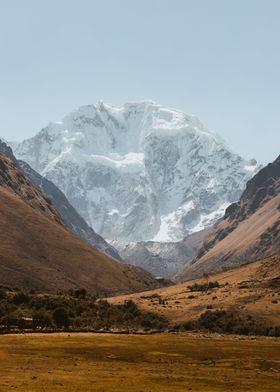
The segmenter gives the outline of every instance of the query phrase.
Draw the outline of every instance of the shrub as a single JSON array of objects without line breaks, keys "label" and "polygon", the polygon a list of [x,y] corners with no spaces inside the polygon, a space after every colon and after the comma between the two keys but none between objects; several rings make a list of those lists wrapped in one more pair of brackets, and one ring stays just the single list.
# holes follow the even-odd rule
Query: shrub
[{"label": "shrub", "polygon": [[86,289],[82,289],[84,288],[76,290],[74,292],[74,297],[78,298],[85,299],[87,295],[87,293]]},{"label": "shrub", "polygon": [[192,285],[187,287],[189,291],[193,292],[198,291],[208,291],[206,290],[220,287],[219,283],[217,281],[213,282],[210,281],[210,282],[202,284],[200,284],[196,283]]},{"label": "shrub", "polygon": [[12,300],[12,301],[15,305],[19,305],[27,303],[30,301],[30,296],[23,292],[19,292],[15,294]]},{"label": "shrub", "polygon": [[181,329],[190,330],[198,329],[206,330],[210,332],[227,333],[250,335],[262,335],[277,336],[280,332],[280,327],[274,327],[266,326],[260,323],[257,323],[251,316],[244,317],[236,311],[230,311],[218,310],[214,311],[208,310],[201,314],[200,316],[196,321],[188,322],[180,326]]},{"label": "shrub", "polygon": [[135,314],[139,313],[138,306],[131,300],[127,300],[126,302],[125,300],[124,306],[125,310],[126,310],[130,313],[134,315],[137,315]]},{"label": "shrub", "polygon": [[57,327],[62,328],[62,327],[66,328],[69,326],[70,322],[70,320],[68,312],[65,308],[58,308],[54,310],[52,317]]},{"label": "shrub", "polygon": [[52,326],[53,325],[52,318],[50,314],[50,313],[45,310],[35,310],[32,315],[32,327],[33,329],[37,329],[39,327],[43,328]]},{"label": "shrub", "polygon": [[6,291],[4,289],[0,288],[0,300],[6,298]]}]

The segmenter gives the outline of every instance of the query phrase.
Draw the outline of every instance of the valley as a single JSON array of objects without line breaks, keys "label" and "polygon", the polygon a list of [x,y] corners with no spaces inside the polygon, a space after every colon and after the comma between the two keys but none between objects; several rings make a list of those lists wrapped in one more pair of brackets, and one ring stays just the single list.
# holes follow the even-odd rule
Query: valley
[{"label": "valley", "polygon": [[[180,230],[166,239],[156,234],[154,239],[133,242],[128,235],[126,242],[119,238],[106,240],[91,228],[82,211],[74,208],[60,189],[47,178],[53,170],[40,174],[25,162],[16,159],[8,145],[0,141],[0,201],[4,207],[0,211],[0,391],[16,390],[21,392],[36,391],[122,391],[125,387],[129,392],[180,391],[215,392],[233,390],[239,392],[278,391],[280,386],[280,322],[279,189],[280,173],[279,158],[261,170],[248,181],[239,201],[225,206],[217,212],[206,195],[208,207],[203,212],[192,209],[191,215],[179,204],[168,223],[168,236],[174,230],[174,221]],[[234,176],[245,178],[250,175],[241,167],[247,163],[239,157],[232,156],[237,174],[234,170],[225,181],[234,186]],[[184,231],[180,222],[188,222],[192,227],[198,218],[200,231]],[[219,142],[204,130],[200,129],[198,139],[210,138],[215,146]],[[115,233],[120,222],[115,212],[108,214],[116,226],[111,228]],[[134,205],[128,225],[135,227]],[[227,160],[230,156],[219,145],[218,150]],[[147,222],[140,221],[137,230],[142,230]],[[158,227],[154,224],[149,227],[150,233]],[[218,186],[210,192],[222,192]],[[66,175],[71,179],[75,178],[72,172]],[[255,163],[249,170],[252,176]],[[67,170],[72,166],[66,161]],[[223,175],[228,176],[227,166]],[[75,142],[72,150],[77,152]],[[199,202],[203,207],[204,199]]]},{"label": "valley", "polygon": [[278,116],[280,97],[279,73],[280,1],[119,0],[1,1],[0,118],[0,392],[280,392],[280,137]]}]

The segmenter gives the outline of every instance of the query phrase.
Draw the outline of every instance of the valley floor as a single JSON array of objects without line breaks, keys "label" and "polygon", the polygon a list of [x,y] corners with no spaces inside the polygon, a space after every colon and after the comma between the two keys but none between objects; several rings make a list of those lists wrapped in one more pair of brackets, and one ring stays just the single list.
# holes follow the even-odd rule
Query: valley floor
[{"label": "valley floor", "polygon": [[0,336],[0,392],[15,390],[21,392],[42,391],[93,392],[113,392],[122,391],[132,392],[203,391],[207,392],[230,391],[264,391],[275,392],[280,390],[280,340],[275,338],[248,338],[237,336],[228,336],[187,333],[181,334],[128,335],[92,334],[46,334],[6,335]]}]

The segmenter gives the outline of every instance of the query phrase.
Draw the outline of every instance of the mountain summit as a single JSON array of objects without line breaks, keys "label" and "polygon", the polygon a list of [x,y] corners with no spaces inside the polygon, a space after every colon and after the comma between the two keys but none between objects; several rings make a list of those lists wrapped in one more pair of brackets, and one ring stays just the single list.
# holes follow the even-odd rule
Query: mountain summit
[{"label": "mountain summit", "polygon": [[96,105],[83,106],[67,115],[61,122],[50,123],[35,136],[19,144],[15,151],[16,157],[27,162],[37,171],[52,181],[64,192],[71,203],[94,229],[98,233],[109,240],[144,241],[150,240],[161,241],[178,241],[190,233],[198,231],[210,225],[222,216],[227,206],[239,198],[247,182],[257,170],[257,164],[254,160],[246,161],[231,151],[219,136],[209,130],[194,116],[149,101],[136,103],[127,103],[120,107],[100,102]]}]

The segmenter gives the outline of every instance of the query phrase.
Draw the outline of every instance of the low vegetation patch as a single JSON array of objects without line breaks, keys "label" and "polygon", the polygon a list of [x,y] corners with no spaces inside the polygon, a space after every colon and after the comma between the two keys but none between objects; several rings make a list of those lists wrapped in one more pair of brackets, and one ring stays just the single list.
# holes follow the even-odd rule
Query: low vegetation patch
[{"label": "low vegetation patch", "polygon": [[140,309],[133,301],[129,300],[121,305],[113,305],[106,301],[89,295],[84,289],[52,295],[29,292],[30,293],[4,288],[0,289],[0,332],[23,330],[43,331],[67,330],[83,331],[87,330],[94,331],[106,330],[110,331],[115,330],[129,331],[142,330],[147,331],[152,330],[161,331],[168,328],[168,321],[163,317]]},{"label": "low vegetation patch", "polygon": [[264,325],[259,322],[255,320],[249,315],[245,316],[240,314],[236,311],[214,310],[216,311],[207,310],[196,320],[185,323],[182,325],[176,327],[180,330],[204,330],[210,332],[222,333],[237,334],[247,335],[280,336],[280,326],[272,327]]},{"label": "low vegetation patch", "polygon": [[220,286],[221,285],[217,282],[211,282],[211,281],[206,283],[200,284],[196,283],[192,285],[187,287],[188,291],[195,292],[202,292],[207,291],[214,288],[219,288]]}]

